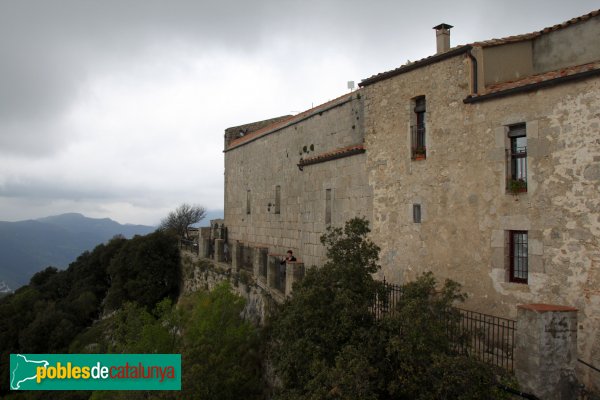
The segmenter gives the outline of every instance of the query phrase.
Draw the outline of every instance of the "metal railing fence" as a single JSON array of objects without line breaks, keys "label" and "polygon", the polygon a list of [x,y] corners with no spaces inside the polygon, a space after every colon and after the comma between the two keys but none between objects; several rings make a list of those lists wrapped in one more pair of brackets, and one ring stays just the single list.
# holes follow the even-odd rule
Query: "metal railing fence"
[{"label": "metal railing fence", "polygon": [[[454,308],[443,315],[447,328],[447,333],[454,345],[457,352],[464,354],[469,354],[487,363],[501,367],[512,372],[514,365],[514,356],[516,321],[473,311],[458,308]],[[403,294],[402,286],[389,283],[383,280],[374,303],[372,310],[377,320],[388,314],[393,314]]]}]

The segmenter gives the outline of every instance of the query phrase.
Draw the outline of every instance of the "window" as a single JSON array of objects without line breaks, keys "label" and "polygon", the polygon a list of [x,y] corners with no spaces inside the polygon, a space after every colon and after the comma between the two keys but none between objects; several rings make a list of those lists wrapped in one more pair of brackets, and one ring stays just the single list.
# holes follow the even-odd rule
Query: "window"
[{"label": "window", "polygon": [[275,214],[280,214],[281,198],[281,188],[278,184],[275,188]]},{"label": "window", "polygon": [[421,223],[421,205],[419,204],[413,204],[413,222],[416,223]]},{"label": "window", "polygon": [[251,214],[251,191],[247,189],[246,209],[246,214]]},{"label": "window", "polygon": [[528,231],[508,231],[508,235],[509,279],[510,282],[523,283],[528,284]]},{"label": "window", "polygon": [[325,211],[325,223],[327,224],[331,224],[332,218],[332,190],[330,189],[326,189],[325,194],[325,200],[326,204]]},{"label": "window", "polygon": [[509,126],[508,135],[509,144],[508,157],[507,191],[514,193],[527,192],[527,143],[526,128],[525,124],[518,124],[516,125]]},{"label": "window", "polygon": [[426,101],[425,96],[421,96],[414,99],[414,114],[412,119],[414,123],[411,127],[411,156],[413,160],[420,160],[426,158],[426,131],[425,127],[426,111]]}]

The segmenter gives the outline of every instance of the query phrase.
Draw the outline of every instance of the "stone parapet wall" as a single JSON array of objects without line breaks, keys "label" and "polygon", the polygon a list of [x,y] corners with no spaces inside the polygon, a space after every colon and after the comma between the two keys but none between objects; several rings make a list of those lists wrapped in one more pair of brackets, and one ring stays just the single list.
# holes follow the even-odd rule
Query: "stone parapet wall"
[{"label": "stone parapet wall", "polygon": [[540,398],[546,400],[575,400],[577,396],[577,381],[575,371],[577,360],[577,309],[570,307],[542,304],[528,304],[518,306],[515,357],[515,373],[523,390],[533,393]]},{"label": "stone parapet wall", "polygon": [[223,282],[229,282],[234,292],[246,300],[246,304],[243,313],[243,317],[247,320],[259,325],[263,325],[268,317],[275,310],[276,306],[274,298],[258,286],[253,278],[243,270],[241,274],[234,273],[222,264],[218,264],[210,260],[195,256],[194,254],[187,252],[182,252],[182,294],[190,294],[198,290],[212,290],[214,287]]},{"label": "stone parapet wall", "polygon": [[284,116],[278,117],[246,124],[228,128],[225,131],[225,148],[227,148],[232,141],[236,139],[244,136],[261,129],[266,127],[272,124],[289,119],[293,115],[286,115]]},{"label": "stone parapet wall", "polygon": [[[278,257],[268,256],[265,249],[257,249],[256,254],[261,254],[254,259],[254,265],[251,271],[243,270],[237,270],[228,264],[199,256],[195,252],[181,251],[182,266],[182,275],[181,290],[182,294],[187,295],[199,290],[211,290],[217,285],[225,281],[230,283],[234,292],[246,300],[244,312],[244,318],[259,325],[263,325],[268,317],[275,309],[277,303],[281,303],[288,297],[292,295],[294,284],[302,280],[305,272],[304,264],[300,262],[292,262],[282,266]],[[261,274],[258,263],[268,263],[265,277]]]}]

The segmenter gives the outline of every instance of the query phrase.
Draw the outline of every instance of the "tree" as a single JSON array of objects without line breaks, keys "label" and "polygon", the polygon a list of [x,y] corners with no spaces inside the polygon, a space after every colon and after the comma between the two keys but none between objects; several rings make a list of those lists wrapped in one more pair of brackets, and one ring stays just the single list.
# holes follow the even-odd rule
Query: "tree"
[{"label": "tree", "polygon": [[211,292],[199,291],[190,298],[190,302],[182,305],[183,310],[184,330],[182,351],[182,375],[183,398],[203,400],[256,399],[264,398],[259,331],[249,322],[240,317],[245,305],[245,300],[231,292],[231,288],[227,282],[216,286]]},{"label": "tree", "polygon": [[197,205],[190,205],[186,203],[182,203],[176,210],[170,212],[161,222],[159,229],[172,231],[182,238],[188,238],[188,227],[193,224],[197,223],[206,217],[206,210],[204,207]]},{"label": "tree", "polygon": [[453,313],[448,311],[454,302],[465,299],[457,283],[448,280],[440,287],[431,273],[424,274],[415,281],[404,285],[399,303],[395,305],[396,312],[377,319],[371,309],[377,294],[386,294],[383,285],[373,279],[372,274],[379,268],[377,264],[379,248],[368,239],[369,228],[367,220],[360,218],[348,221],[343,228],[332,228],[320,239],[327,247],[328,262],[321,268],[309,269],[303,281],[294,287],[294,296],[286,301],[279,314],[274,317],[269,344],[269,358],[282,385],[275,398],[282,399],[431,399],[435,398],[470,399],[497,399],[502,397],[495,385],[497,372],[493,367],[457,353],[447,333],[458,321]]},{"label": "tree", "polygon": [[[333,376],[337,362],[354,360],[349,365],[369,365],[371,360],[352,356],[367,342],[375,321],[370,309],[378,286],[370,274],[380,268],[377,264],[379,248],[366,237],[369,231],[366,219],[354,219],[347,222],[344,228],[329,228],[321,240],[327,247],[328,262],[321,268],[310,268],[305,277],[294,289],[294,296],[285,303],[280,313],[276,315],[273,322],[269,353],[283,387],[281,398],[297,399],[330,397],[329,392],[334,389]],[[352,370],[358,375],[366,375],[368,370],[348,368],[343,375],[348,377]],[[357,398],[370,398],[365,391],[373,392],[366,386],[356,394]]]},{"label": "tree", "polygon": [[108,269],[111,284],[105,300],[105,307],[109,310],[115,310],[119,308],[126,302],[133,302],[152,310],[158,302],[167,297],[173,300],[179,295],[180,275],[180,255],[177,240],[173,235],[160,230],[145,236],[137,236],[127,241],[120,250],[111,260]]}]

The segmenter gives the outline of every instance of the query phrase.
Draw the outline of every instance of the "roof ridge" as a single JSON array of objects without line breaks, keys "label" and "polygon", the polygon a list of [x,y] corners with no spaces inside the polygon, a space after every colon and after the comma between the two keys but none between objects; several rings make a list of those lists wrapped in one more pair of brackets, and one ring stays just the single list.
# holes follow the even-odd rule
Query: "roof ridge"
[{"label": "roof ridge", "polygon": [[600,15],[600,9],[598,9],[577,17],[575,17],[563,22],[531,32],[522,34],[508,36],[500,38],[495,38],[474,42],[470,44],[471,46],[490,47],[504,44],[517,42],[532,39],[548,33],[556,31],[590,19],[599,15]]},{"label": "roof ridge", "polygon": [[570,66],[557,69],[511,81],[490,85],[486,91],[480,94],[468,96],[463,102],[470,103],[481,101],[502,96],[536,90],[558,84],[579,79],[583,79],[590,76],[600,74],[600,61],[596,61],[575,66]]},{"label": "roof ridge", "polygon": [[346,93],[338,97],[299,113],[290,117],[273,123],[234,140],[230,142],[228,147],[226,150],[236,147],[259,136],[266,134],[278,128],[282,128],[294,122],[317,112],[321,109],[323,109],[333,105],[342,100],[352,96],[356,92]]},{"label": "roof ridge", "polygon": [[413,62],[408,63],[394,69],[378,73],[362,80],[359,84],[360,88],[371,84],[430,64],[436,62],[441,61],[469,50],[474,46],[481,47],[488,47],[510,43],[531,39],[556,30],[562,29],[577,23],[585,21],[600,15],[600,8],[578,17],[572,18],[568,21],[544,28],[542,30],[524,34],[509,36],[503,38],[480,41],[462,45],[455,46],[443,53],[432,55]]}]

